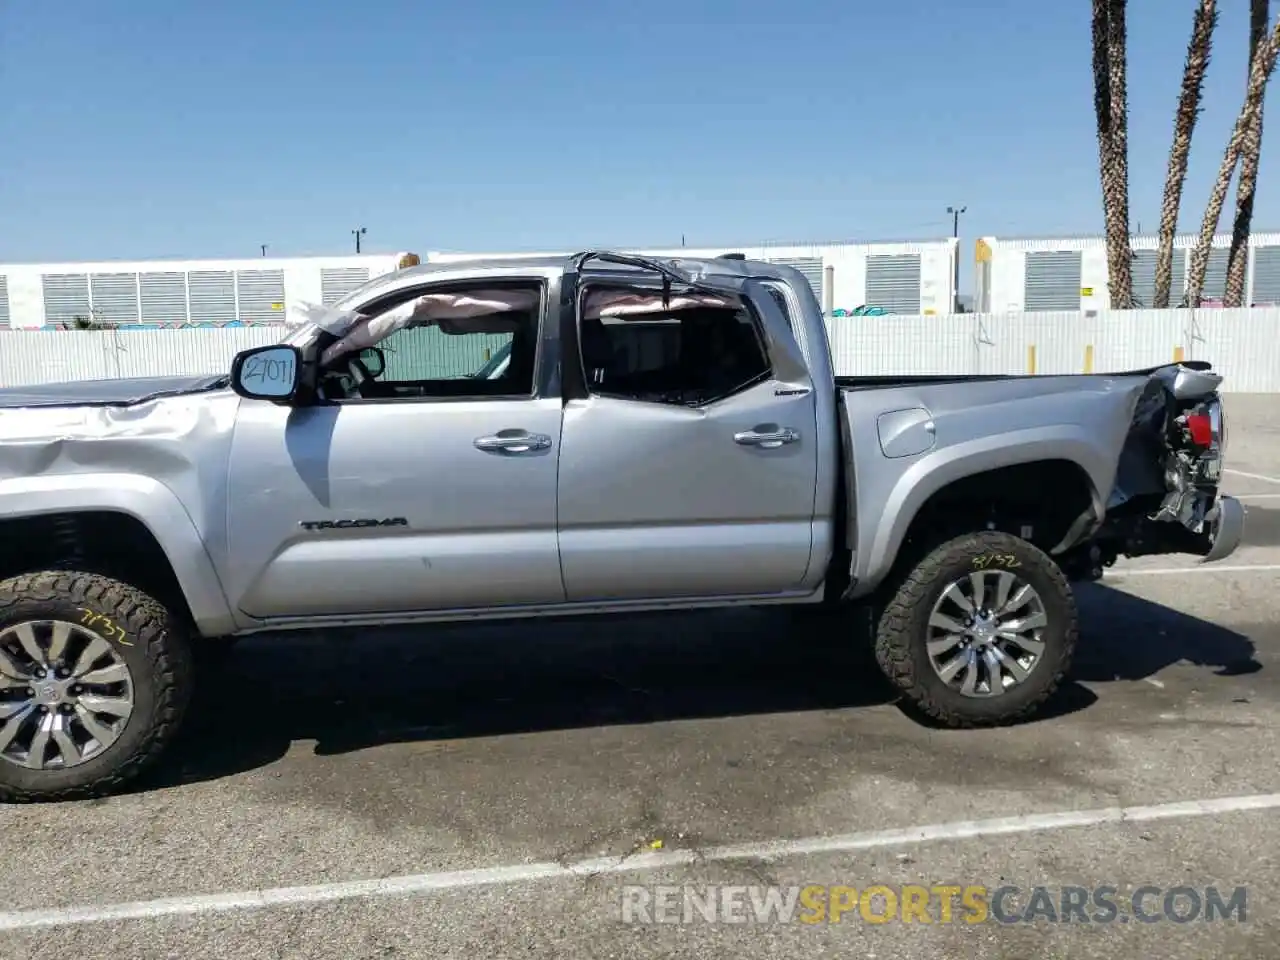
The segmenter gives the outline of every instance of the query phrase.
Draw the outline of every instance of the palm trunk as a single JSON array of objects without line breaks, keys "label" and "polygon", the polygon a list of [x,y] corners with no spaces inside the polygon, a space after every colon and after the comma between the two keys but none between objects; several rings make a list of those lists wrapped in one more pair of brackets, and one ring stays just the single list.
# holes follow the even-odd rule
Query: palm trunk
[{"label": "palm trunk", "polygon": [[1111,169],[1111,142],[1110,84],[1108,46],[1108,0],[1092,0],[1092,34],[1094,101],[1099,159],[1099,171],[1103,189],[1104,218],[1108,214],[1106,183]]},{"label": "palm trunk", "polygon": [[1113,148],[1114,194],[1113,222],[1107,231],[1110,305],[1113,309],[1129,309],[1133,307],[1132,270],[1132,249],[1130,245],[1127,131],[1127,55],[1126,0],[1111,0],[1109,12],[1108,40]]},{"label": "palm trunk", "polygon": [[[1241,150],[1236,210],[1228,259],[1224,307],[1239,307],[1244,305],[1249,242],[1257,184],[1262,139],[1265,86]],[[1269,14],[1269,0],[1251,0],[1249,59],[1251,64],[1266,36]]]},{"label": "palm trunk", "polygon": [[1181,93],[1177,107],[1160,220],[1158,249],[1155,267],[1153,307],[1163,309],[1169,306],[1172,281],[1173,248],[1187,171],[1190,149],[1200,110],[1204,80],[1210,60],[1213,33],[1218,19],[1216,0],[1201,0],[1193,18],[1193,28],[1185,59]]},{"label": "palm trunk", "polygon": [[1207,204],[1198,243],[1192,253],[1188,279],[1187,304],[1193,308],[1199,306],[1203,289],[1209,254],[1234,171],[1246,144],[1252,140],[1250,133],[1261,110],[1265,88],[1276,65],[1277,53],[1280,48],[1280,19],[1260,46],[1251,63],[1249,82],[1242,107],[1225,151],[1219,174]]},{"label": "palm trunk", "polygon": [[1126,0],[1094,0],[1092,29],[1095,108],[1099,146],[1099,162],[1104,211],[1110,304],[1113,309],[1126,309],[1132,306],[1132,282],[1128,219],[1126,32]]}]

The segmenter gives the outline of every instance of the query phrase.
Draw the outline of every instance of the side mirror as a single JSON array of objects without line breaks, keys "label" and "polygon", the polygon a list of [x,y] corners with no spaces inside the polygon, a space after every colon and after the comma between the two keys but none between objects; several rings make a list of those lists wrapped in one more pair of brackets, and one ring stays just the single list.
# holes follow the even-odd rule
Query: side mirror
[{"label": "side mirror", "polygon": [[359,360],[368,372],[370,376],[375,378],[381,375],[385,370],[385,356],[382,350],[376,347],[369,347],[361,350],[357,355]]},{"label": "side mirror", "polygon": [[236,355],[232,363],[230,376],[232,390],[244,398],[283,401],[293,400],[298,386],[300,362],[301,358],[299,349],[295,346],[277,344],[245,350]]}]

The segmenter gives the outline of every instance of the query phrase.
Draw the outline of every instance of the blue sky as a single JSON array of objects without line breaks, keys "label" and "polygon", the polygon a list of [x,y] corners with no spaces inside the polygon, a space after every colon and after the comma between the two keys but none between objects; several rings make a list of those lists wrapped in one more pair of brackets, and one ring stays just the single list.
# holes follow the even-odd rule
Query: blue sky
[{"label": "blue sky", "polygon": [[[289,255],[348,252],[352,227],[367,226],[366,250],[502,250],[679,244],[682,233],[690,246],[792,240],[884,240],[949,236],[948,204],[967,205],[960,229],[968,251],[974,236],[1097,233],[1102,228],[1091,95],[1089,4],[1086,0],[922,0],[882,3],[847,0],[652,2],[474,0],[462,3],[219,0],[0,2],[0,262],[195,256]],[[1133,219],[1147,232],[1155,230],[1192,0],[1130,0],[1130,136]],[[1196,230],[1246,81],[1247,24],[1244,0],[1226,0],[1184,205],[1182,230]],[[1275,149],[1279,119],[1264,155],[1255,226],[1280,228]]]}]

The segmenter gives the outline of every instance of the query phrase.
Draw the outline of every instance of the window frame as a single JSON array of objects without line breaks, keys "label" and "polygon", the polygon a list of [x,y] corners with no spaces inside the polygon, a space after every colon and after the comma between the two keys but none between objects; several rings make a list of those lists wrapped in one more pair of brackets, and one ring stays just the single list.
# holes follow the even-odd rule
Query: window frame
[{"label": "window frame", "polygon": [[762,279],[761,283],[768,292],[781,313],[788,329],[794,339],[796,327],[792,314],[792,305],[788,299],[788,286],[781,281],[772,279]]},{"label": "window frame", "polygon": [[[316,398],[315,403],[320,406],[420,403],[436,404],[447,403],[531,401],[542,399],[539,372],[546,356],[543,333],[550,309],[549,284],[545,277],[512,276],[488,278],[430,282],[415,286],[402,287],[375,297],[363,305],[345,308],[364,315],[381,313],[421,296],[437,293],[458,293],[483,289],[538,289],[538,304],[534,310],[533,327],[530,333],[533,343],[531,390],[526,393],[461,395],[457,396],[379,397]],[[318,345],[320,353],[339,337]],[[321,376],[317,361],[316,379]],[[380,347],[384,340],[373,347]]]},{"label": "window frame", "polygon": [[[698,403],[673,403],[599,390],[597,385],[591,382],[585,362],[582,340],[583,309],[588,292],[599,289],[627,292],[653,293],[662,291],[662,285],[607,278],[590,278],[579,284],[574,318],[576,363],[588,398],[609,399],[675,409],[705,409],[746,392],[753,388],[776,378],[775,364],[770,351],[767,330],[750,297],[730,291],[698,290],[735,302],[738,310],[746,313],[759,352],[764,361],[764,371],[732,391]],[[683,330],[681,348],[683,352]]]}]

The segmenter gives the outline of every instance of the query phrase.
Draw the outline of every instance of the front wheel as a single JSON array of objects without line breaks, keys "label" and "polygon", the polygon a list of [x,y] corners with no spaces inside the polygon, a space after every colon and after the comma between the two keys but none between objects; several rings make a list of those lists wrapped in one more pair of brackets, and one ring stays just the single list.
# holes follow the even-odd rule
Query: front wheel
[{"label": "front wheel", "polygon": [[96,574],[50,571],[19,576],[0,582],[0,801],[74,800],[116,792],[154,763],[176,734],[192,690],[191,648],[181,623],[158,602],[135,587]]},{"label": "front wheel", "polygon": [[1053,559],[1030,542],[1002,532],[984,531],[959,536],[932,550],[902,581],[880,616],[875,642],[876,660],[890,681],[924,714],[949,727],[989,726],[1019,720],[1029,716],[1054,693],[1070,666],[1078,635],[1077,607],[1069,583]]}]

